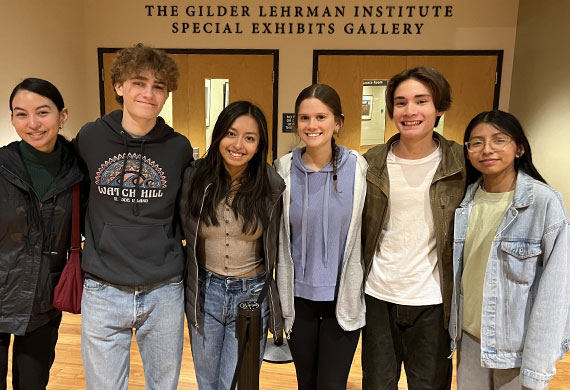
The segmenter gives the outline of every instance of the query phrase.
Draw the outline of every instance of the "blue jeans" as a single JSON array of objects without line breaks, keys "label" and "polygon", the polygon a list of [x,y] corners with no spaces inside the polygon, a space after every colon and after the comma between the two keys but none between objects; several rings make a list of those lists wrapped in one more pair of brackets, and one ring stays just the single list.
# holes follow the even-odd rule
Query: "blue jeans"
[{"label": "blue jeans", "polygon": [[115,285],[98,280],[86,278],[82,297],[82,315],[81,344],[83,363],[88,390],[127,390],[129,377],[130,351],[133,329],[135,329],[135,335],[142,360],[147,390],[173,390],[177,389],[182,357],[184,329],[184,294],[181,274],[167,281],[149,285],[132,287]]},{"label": "blue jeans", "polygon": [[[193,359],[199,390],[226,390],[230,388],[238,357],[238,345],[236,335],[237,304],[244,301],[256,301],[262,289],[265,279],[265,272],[248,278],[224,277],[199,268],[199,297],[198,330],[193,325],[189,326]],[[265,299],[262,305],[263,332],[260,341],[260,359],[259,364],[261,367],[267,334],[269,314],[267,299]],[[242,364],[246,364],[245,359]]]}]

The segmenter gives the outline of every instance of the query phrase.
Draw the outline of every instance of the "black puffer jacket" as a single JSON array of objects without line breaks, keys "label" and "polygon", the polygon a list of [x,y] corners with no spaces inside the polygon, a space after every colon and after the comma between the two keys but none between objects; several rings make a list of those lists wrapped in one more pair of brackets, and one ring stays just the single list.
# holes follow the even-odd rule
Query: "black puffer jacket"
[{"label": "black puffer jacket", "polygon": [[61,313],[52,307],[53,290],[58,281],[66,261],[70,242],[72,207],[72,186],[82,181],[83,175],[71,146],[61,135],[59,139],[63,146],[62,166],[51,186],[42,199],[37,198],[19,150],[19,142],[14,142],[0,149],[0,332],[22,335],[43,325]]}]

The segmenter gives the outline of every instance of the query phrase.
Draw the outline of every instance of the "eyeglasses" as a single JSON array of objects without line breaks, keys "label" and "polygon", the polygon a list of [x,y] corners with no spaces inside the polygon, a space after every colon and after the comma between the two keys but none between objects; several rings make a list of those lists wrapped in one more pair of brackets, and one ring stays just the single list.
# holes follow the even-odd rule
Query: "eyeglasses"
[{"label": "eyeglasses", "polygon": [[465,142],[465,146],[469,152],[481,152],[485,147],[488,143],[493,151],[500,151],[504,150],[507,145],[513,140],[509,137],[501,137],[499,138],[494,138],[487,141],[481,140],[477,140]]}]

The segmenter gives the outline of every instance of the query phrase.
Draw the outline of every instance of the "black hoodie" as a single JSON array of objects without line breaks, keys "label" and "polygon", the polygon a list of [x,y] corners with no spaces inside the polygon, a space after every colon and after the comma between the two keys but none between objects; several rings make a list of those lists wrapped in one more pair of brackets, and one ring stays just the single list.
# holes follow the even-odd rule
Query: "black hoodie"
[{"label": "black hoodie", "polygon": [[122,127],[122,111],[118,110],[83,126],[74,141],[78,153],[86,163],[91,183],[88,207],[85,224],[85,243],[82,260],[82,268],[88,274],[114,284],[131,286],[151,284],[164,281],[183,272],[185,259],[183,253],[177,207],[177,198],[184,170],[192,160],[192,149],[188,140],[168,126],[160,116],[150,132],[139,138],[133,138]]}]

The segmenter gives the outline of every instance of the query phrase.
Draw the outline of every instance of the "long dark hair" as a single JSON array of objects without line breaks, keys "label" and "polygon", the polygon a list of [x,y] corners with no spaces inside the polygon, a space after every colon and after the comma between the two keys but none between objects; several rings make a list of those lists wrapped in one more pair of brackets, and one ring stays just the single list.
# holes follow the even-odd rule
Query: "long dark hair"
[{"label": "long dark hair", "polygon": [[[515,172],[521,170],[537,180],[546,183],[545,179],[539,173],[532,161],[531,147],[520,123],[514,115],[500,110],[493,110],[491,111],[481,112],[472,119],[465,130],[464,139],[464,143],[469,141],[472,132],[475,127],[480,124],[485,123],[510,136],[515,142],[517,146],[522,148],[524,152],[520,157],[516,157],[514,162]],[[482,174],[474,168],[467,157],[467,148],[464,144],[464,150],[467,172],[467,184],[475,183]]]},{"label": "long dark hair", "polygon": [[13,100],[16,94],[21,90],[29,91],[50,99],[55,105],[60,113],[65,107],[63,97],[57,88],[53,84],[46,80],[37,78],[27,78],[15,86],[10,95],[9,101],[10,111],[13,112]]},{"label": "long dark hair", "polygon": [[[233,199],[231,207],[236,217],[241,216],[244,221],[242,233],[254,233],[260,222],[265,230],[269,223],[269,216],[267,212],[267,200],[271,195],[271,189],[269,181],[267,168],[268,142],[268,134],[266,118],[259,107],[247,101],[237,101],[230,104],[220,113],[214,127],[211,144],[204,158],[195,163],[197,171],[194,177],[188,201],[188,210],[192,216],[197,218],[201,215],[204,222],[208,225],[220,226],[215,210],[221,201],[227,200],[232,190]],[[235,193],[231,178],[225,167],[219,148],[219,144],[236,119],[244,115],[249,116],[255,120],[259,129],[259,141],[258,150],[248,163],[245,170],[239,179],[239,186]],[[208,186],[207,194],[202,207],[202,199]]]},{"label": "long dark hair", "polygon": [[[314,84],[307,87],[300,92],[295,103],[295,130],[297,126],[299,107],[303,101],[309,98],[315,98],[319,100],[329,108],[333,114],[335,119],[340,122],[340,128],[342,128],[344,121],[344,116],[342,112],[341,100],[337,92],[331,87],[325,84]],[[338,192],[337,185],[337,170],[339,150],[333,134],[331,141],[332,156],[333,170],[333,180],[335,191]]]}]

